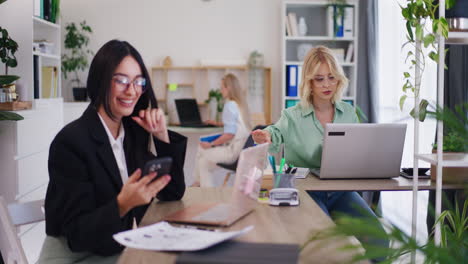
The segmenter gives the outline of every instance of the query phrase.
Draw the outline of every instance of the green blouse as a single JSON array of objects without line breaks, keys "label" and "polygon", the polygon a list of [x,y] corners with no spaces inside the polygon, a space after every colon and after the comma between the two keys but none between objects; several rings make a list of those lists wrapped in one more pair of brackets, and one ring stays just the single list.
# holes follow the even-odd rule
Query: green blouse
[{"label": "green blouse", "polygon": [[[278,122],[265,128],[270,134],[272,143],[269,149],[270,152],[275,153],[280,151],[280,147],[284,142],[285,159],[287,163],[297,167],[316,168],[320,168],[324,129],[315,114],[313,106],[303,108],[300,103],[295,106],[282,110],[282,114]],[[335,110],[333,123],[359,123],[354,107],[345,102],[340,101],[335,103]]]}]

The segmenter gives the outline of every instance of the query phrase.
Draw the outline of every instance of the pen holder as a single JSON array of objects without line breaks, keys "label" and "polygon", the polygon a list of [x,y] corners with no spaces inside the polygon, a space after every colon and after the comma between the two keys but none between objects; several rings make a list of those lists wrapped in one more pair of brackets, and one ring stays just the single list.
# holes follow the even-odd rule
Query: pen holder
[{"label": "pen holder", "polygon": [[275,173],[273,178],[273,188],[295,188],[295,174],[281,173]]}]

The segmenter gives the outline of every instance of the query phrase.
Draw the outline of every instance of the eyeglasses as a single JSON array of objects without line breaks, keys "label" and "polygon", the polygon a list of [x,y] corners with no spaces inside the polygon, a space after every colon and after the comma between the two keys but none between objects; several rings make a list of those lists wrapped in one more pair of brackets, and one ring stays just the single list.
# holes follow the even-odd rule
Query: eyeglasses
[{"label": "eyeglasses", "polygon": [[131,81],[127,76],[121,75],[114,75],[113,78],[113,82],[114,80],[117,89],[122,92],[127,90],[129,88],[130,84],[133,84],[133,86],[136,92],[140,93],[144,93],[146,90],[146,79],[142,77],[137,77],[133,80]]},{"label": "eyeglasses", "polygon": [[334,76],[329,76],[327,77],[317,77],[313,79],[312,79],[315,85],[318,86],[325,86],[327,80],[329,85],[336,85],[338,82],[337,78]]}]

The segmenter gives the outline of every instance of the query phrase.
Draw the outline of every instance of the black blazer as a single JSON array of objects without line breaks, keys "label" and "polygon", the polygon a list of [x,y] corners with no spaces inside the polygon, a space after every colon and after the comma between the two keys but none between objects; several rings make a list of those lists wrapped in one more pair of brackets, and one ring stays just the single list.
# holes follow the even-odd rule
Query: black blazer
[{"label": "black blazer", "polygon": [[[57,134],[50,147],[48,165],[50,178],[45,201],[46,233],[51,236],[61,236],[65,237],[71,250],[75,252],[89,251],[99,255],[111,255],[119,252],[124,248],[112,239],[112,234],[130,229],[132,225],[134,216],[139,224],[146,210],[147,205],[134,208],[120,219],[116,198],[123,185],[116,161],[106,132],[95,109],[90,105],[81,117],[65,127]],[[173,160],[170,182],[156,197],[161,200],[176,200],[181,199],[185,191],[185,186],[183,170],[187,142],[187,138],[169,130],[170,145],[153,137],[157,153],[159,157],[170,156]],[[148,150],[149,134],[131,119],[126,116],[123,121],[125,131],[124,148],[126,158],[128,173],[132,174],[137,168],[142,168],[145,161],[155,157]]]}]

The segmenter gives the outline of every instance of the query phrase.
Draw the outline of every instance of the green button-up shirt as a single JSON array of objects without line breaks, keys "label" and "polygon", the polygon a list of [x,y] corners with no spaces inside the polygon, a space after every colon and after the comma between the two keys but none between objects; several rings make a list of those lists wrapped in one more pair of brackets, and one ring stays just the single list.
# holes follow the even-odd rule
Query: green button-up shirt
[{"label": "green button-up shirt", "polygon": [[[316,168],[320,169],[324,129],[315,114],[313,106],[305,108],[300,105],[302,104],[297,104],[296,106],[283,110],[280,120],[275,124],[265,128],[271,135],[271,143],[269,151],[274,153],[279,152],[281,144],[284,144],[286,163],[291,164],[297,167]],[[340,101],[335,103],[335,110],[333,123],[359,123],[354,107],[345,102]]]}]

